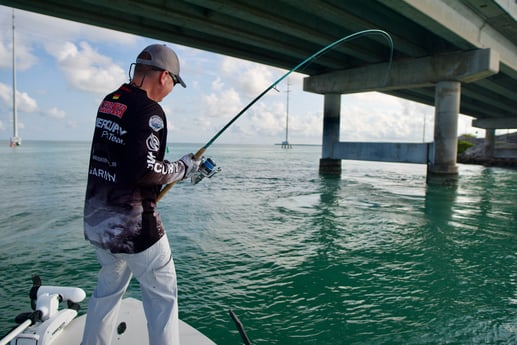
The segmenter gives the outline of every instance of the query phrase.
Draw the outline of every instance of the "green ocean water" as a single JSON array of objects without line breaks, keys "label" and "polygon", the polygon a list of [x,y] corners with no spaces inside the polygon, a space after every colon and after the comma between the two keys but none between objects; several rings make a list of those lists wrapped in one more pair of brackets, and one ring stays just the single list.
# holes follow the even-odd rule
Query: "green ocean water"
[{"label": "green ocean water", "polygon": [[[342,178],[324,178],[317,173],[321,147],[298,146],[288,151],[277,146],[216,145],[206,152],[224,169],[221,173],[194,186],[178,183],[160,203],[159,208],[168,233],[178,273],[180,317],[220,344],[242,344],[239,335],[228,314],[230,308],[237,314],[253,344],[517,344],[517,170],[459,165],[459,179],[456,185],[425,185],[425,166],[371,162],[344,161]],[[91,295],[99,268],[92,248],[82,237],[82,211],[90,143],[54,142],[24,142],[22,146],[11,150],[5,141],[0,147],[0,335],[10,330],[15,314],[30,310],[28,296],[32,274],[38,273],[47,285],[80,286]],[[171,144],[169,158],[174,159],[187,152],[195,152],[201,145]],[[140,297],[137,283],[129,285],[128,296]],[[86,301],[81,304],[86,312]]]}]

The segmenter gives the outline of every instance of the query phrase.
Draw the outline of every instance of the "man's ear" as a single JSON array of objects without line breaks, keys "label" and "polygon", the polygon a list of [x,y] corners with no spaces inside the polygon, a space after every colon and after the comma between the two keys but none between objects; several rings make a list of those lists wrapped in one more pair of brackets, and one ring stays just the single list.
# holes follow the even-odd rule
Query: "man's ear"
[{"label": "man's ear", "polygon": [[166,85],[167,79],[168,78],[170,78],[167,71],[161,71],[160,74],[160,81],[161,85]]}]

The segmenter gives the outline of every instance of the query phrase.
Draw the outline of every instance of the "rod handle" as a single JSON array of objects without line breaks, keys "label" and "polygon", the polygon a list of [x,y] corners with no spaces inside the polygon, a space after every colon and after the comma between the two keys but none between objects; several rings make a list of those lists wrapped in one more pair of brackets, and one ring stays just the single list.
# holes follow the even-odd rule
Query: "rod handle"
[{"label": "rod handle", "polygon": [[194,156],[195,159],[197,160],[201,159],[205,152],[206,152],[206,148],[204,147],[203,147],[199,149]]}]

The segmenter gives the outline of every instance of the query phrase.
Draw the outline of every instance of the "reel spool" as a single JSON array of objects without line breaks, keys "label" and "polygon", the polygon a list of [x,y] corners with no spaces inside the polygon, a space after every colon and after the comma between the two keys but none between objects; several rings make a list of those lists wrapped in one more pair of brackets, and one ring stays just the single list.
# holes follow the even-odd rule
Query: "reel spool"
[{"label": "reel spool", "polygon": [[202,158],[200,166],[197,172],[192,176],[191,181],[194,185],[198,183],[203,179],[206,177],[209,178],[213,177],[214,175],[222,170],[220,167],[216,167],[216,165],[211,158],[207,158],[207,159]]}]

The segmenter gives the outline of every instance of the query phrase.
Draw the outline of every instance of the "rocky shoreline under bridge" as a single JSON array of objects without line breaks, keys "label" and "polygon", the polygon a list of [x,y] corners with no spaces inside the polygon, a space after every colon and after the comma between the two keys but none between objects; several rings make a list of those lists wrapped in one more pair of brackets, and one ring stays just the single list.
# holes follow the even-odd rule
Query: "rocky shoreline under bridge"
[{"label": "rocky shoreline under bridge", "polygon": [[458,140],[467,141],[474,145],[462,153],[458,155],[458,163],[467,164],[474,164],[486,166],[493,166],[502,167],[517,168],[517,132],[515,132],[496,136],[492,155],[485,154],[486,150],[485,138],[473,138],[465,136],[458,137]]}]

